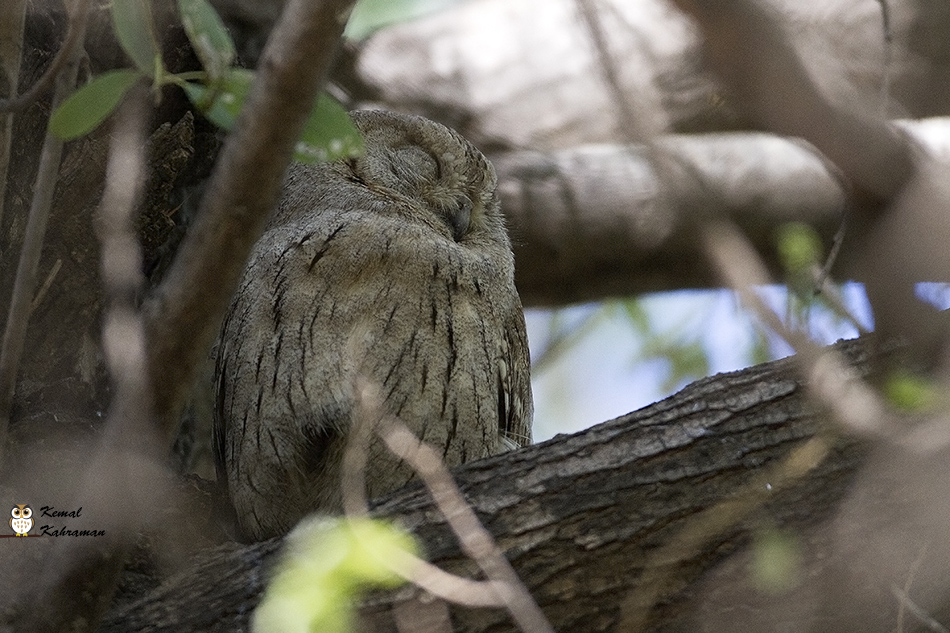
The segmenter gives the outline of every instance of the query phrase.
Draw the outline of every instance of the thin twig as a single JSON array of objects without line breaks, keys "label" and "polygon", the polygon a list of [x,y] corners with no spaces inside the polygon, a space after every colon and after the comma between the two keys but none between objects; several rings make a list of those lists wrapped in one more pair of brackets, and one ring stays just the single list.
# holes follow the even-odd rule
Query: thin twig
[{"label": "thin twig", "polygon": [[58,258],[52,267],[49,273],[33,299],[30,306],[30,313],[32,313],[42,302],[62,266],[62,259]]},{"label": "thin twig", "polygon": [[[919,554],[910,567],[903,589],[903,595],[909,597],[911,588],[916,576],[929,548],[932,539],[923,545]],[[896,633],[904,633],[904,614],[907,609],[907,605],[905,601],[899,599],[899,607],[897,617],[897,622],[895,628]]]},{"label": "thin twig", "polygon": [[[341,472],[342,497],[345,516],[353,518],[362,518],[369,515],[368,502],[365,489],[365,474],[369,444],[373,433],[373,421],[381,416],[380,401],[377,391],[364,381],[357,380],[359,410],[354,419],[344,454]],[[400,558],[397,552],[395,564],[390,569],[439,599],[469,607],[499,607],[504,605],[497,583],[490,581],[477,581],[451,574],[422,559],[407,553]]]},{"label": "thin twig", "polygon": [[881,12],[883,43],[883,50],[884,58],[882,62],[881,103],[881,118],[885,120],[888,116],[890,98],[891,74],[891,65],[893,54],[893,39],[891,23],[890,7],[887,0],[877,0],[881,8]]},{"label": "thin twig", "polygon": [[619,111],[620,127],[624,140],[628,142],[647,141],[655,136],[656,130],[651,130],[645,121],[646,117],[638,117],[627,91],[622,86],[617,65],[610,51],[605,33],[597,9],[593,6],[593,0],[575,0],[578,11],[584,22],[594,48],[605,83],[612,100]]},{"label": "thin twig", "polygon": [[72,13],[70,17],[65,38],[54,59],[41,77],[25,92],[16,97],[8,99],[0,99],[0,113],[11,113],[21,111],[39,99],[50,88],[62,69],[78,47],[85,35],[86,26],[90,5],[90,0],[75,0]]},{"label": "thin twig", "polygon": [[[0,464],[3,464],[3,452],[6,442],[13,396],[20,362],[24,347],[29,316],[38,276],[38,267],[62,154],[63,142],[47,132],[41,152],[38,170],[34,187],[34,194],[29,212],[0,351]],[[52,103],[53,110],[70,94],[75,86],[81,53],[81,46],[70,50],[69,62],[57,76],[56,89]],[[84,36],[88,22],[88,11],[79,10],[70,19],[80,39]]]},{"label": "thin twig", "polygon": [[920,623],[929,630],[935,633],[950,633],[950,630],[932,617],[922,608],[911,600],[905,591],[898,587],[892,586],[892,593],[898,600],[903,607],[917,618]]},{"label": "thin twig", "polygon": [[797,353],[810,392],[819,404],[827,408],[844,428],[860,435],[882,438],[892,437],[898,426],[895,418],[875,390],[864,382],[850,366],[836,355],[813,342],[805,333],[789,328],[752,288],[769,284],[770,280],[764,266],[753,248],[742,234],[732,224],[720,223],[707,223],[703,231],[703,244],[707,253],[728,285],[736,290],[744,304],[772,330],[788,342]]},{"label": "thin twig", "polygon": [[413,467],[431,494],[437,506],[459,540],[463,551],[474,561],[490,580],[495,581],[505,606],[520,629],[526,633],[553,633],[553,629],[513,568],[491,536],[478,519],[473,509],[465,500],[444,463],[432,447],[420,441],[403,423],[393,416],[387,415],[382,418],[378,432],[390,450]]}]

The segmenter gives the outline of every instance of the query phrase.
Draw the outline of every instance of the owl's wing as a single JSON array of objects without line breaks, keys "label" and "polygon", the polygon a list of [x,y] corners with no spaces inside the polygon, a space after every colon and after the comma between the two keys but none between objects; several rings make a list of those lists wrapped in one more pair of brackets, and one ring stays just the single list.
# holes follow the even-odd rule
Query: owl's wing
[{"label": "owl's wing", "polygon": [[502,354],[505,364],[499,370],[498,378],[499,396],[499,429],[504,439],[513,444],[515,448],[530,445],[532,435],[533,403],[530,379],[530,362],[524,317],[519,305],[519,309],[511,311],[505,330],[505,348]]}]

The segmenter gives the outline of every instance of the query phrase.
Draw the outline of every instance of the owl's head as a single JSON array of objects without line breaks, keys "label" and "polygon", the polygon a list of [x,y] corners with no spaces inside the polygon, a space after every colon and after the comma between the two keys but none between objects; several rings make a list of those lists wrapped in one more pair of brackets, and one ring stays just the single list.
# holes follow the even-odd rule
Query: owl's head
[{"label": "owl's head", "polygon": [[350,115],[364,136],[366,151],[363,156],[349,163],[353,176],[370,189],[407,202],[420,212],[424,221],[457,242],[476,239],[481,232],[493,234],[504,230],[496,192],[496,174],[490,163],[479,150],[453,130],[425,118],[382,111],[357,111]]},{"label": "owl's head", "polygon": [[21,519],[19,518],[27,519],[32,516],[32,509],[28,505],[24,504],[20,504],[12,508],[11,515],[14,519]]}]

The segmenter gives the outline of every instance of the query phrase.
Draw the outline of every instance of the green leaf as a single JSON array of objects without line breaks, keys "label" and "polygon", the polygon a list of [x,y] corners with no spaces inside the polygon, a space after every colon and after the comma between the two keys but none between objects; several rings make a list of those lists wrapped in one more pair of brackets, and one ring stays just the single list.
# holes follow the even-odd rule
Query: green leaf
[{"label": "green leaf", "polygon": [[122,69],[107,72],[97,77],[68,97],[52,115],[49,126],[50,132],[62,140],[70,140],[86,134],[96,128],[116,107],[127,92],[142,77],[138,71],[130,69]]},{"label": "green leaf", "polygon": [[375,31],[388,25],[413,19],[455,4],[458,0],[359,0],[352,11],[344,32],[344,36],[353,40],[361,40]]},{"label": "green leaf", "polygon": [[120,44],[122,48],[140,71],[150,77],[154,77],[156,68],[160,66],[160,53],[155,33],[150,0],[113,0],[111,10],[114,28]]},{"label": "green leaf", "polygon": [[214,8],[205,0],[178,0],[179,11],[185,31],[211,83],[216,83],[222,79],[235,58],[235,46],[226,28]]},{"label": "green leaf", "polygon": [[626,298],[619,301],[624,313],[637,333],[644,336],[650,332],[650,320],[641,298]]},{"label": "green leaf", "polygon": [[886,377],[883,389],[885,396],[892,405],[901,410],[908,413],[920,413],[931,411],[936,408],[938,399],[938,390],[933,381],[916,375],[906,370],[896,370]]},{"label": "green leaf", "polygon": [[359,156],[364,152],[363,139],[343,106],[326,93],[319,95],[316,105],[309,115],[300,139],[295,148],[294,160],[304,163],[323,162]]},{"label": "green leaf", "polygon": [[822,251],[821,239],[813,228],[805,224],[796,222],[791,222],[782,225],[779,229],[778,238],[778,247],[780,258],[785,269],[790,275],[799,275],[807,272],[813,266],[820,262]]},{"label": "green leaf", "polygon": [[215,125],[229,131],[234,127],[239,113],[247,97],[254,75],[250,70],[231,68],[224,76],[221,81],[212,88],[201,84],[190,82],[186,83],[184,87],[186,94],[195,106]]}]

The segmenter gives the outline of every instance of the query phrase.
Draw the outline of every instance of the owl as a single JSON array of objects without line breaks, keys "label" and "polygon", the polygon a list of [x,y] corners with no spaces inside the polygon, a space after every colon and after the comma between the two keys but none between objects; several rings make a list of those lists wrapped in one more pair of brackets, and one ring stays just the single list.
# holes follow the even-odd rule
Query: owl
[{"label": "owl", "polygon": [[[496,173],[486,158],[458,133],[425,118],[365,110],[351,114],[365,141],[366,153],[359,158],[316,165],[293,165],[288,172],[283,197],[252,254],[222,329],[216,353],[215,412],[213,440],[218,478],[224,485],[245,538],[257,540],[284,533],[309,512],[341,509],[341,462],[348,432],[361,409],[354,384],[357,376],[378,386],[386,411],[402,420],[424,441],[437,448],[448,465],[456,465],[530,443],[532,404],[524,315],[514,283],[514,260],[496,192]],[[366,483],[369,497],[380,496],[409,482],[413,473],[375,440],[369,449]]]},{"label": "owl", "polygon": [[8,521],[17,536],[27,536],[29,531],[33,527],[34,521],[32,518],[32,509],[27,505],[18,505],[13,507],[11,512],[12,518]]}]

